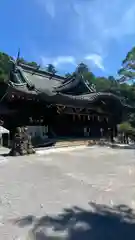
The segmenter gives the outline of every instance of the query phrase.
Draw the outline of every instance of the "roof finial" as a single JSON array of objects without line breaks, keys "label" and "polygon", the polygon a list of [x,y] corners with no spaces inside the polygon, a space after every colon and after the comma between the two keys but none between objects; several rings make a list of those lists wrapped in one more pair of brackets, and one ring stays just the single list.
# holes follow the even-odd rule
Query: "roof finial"
[{"label": "roof finial", "polygon": [[18,65],[20,58],[20,47],[18,50],[16,62],[16,65]]}]

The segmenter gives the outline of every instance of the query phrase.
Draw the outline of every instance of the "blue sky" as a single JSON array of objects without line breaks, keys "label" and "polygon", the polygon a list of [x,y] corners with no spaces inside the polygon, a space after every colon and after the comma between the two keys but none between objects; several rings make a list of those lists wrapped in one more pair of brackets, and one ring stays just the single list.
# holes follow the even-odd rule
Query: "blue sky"
[{"label": "blue sky", "polygon": [[28,60],[33,60],[44,66],[49,63],[53,63],[60,73],[73,71],[79,62],[85,62],[96,75],[116,75],[118,69],[121,65],[121,62],[127,53],[135,44],[135,0],[112,0],[114,1],[106,0],[11,0],[0,0],[0,20],[1,24],[0,47],[0,51],[4,51],[13,56],[16,56],[19,46],[21,50],[21,56]]}]

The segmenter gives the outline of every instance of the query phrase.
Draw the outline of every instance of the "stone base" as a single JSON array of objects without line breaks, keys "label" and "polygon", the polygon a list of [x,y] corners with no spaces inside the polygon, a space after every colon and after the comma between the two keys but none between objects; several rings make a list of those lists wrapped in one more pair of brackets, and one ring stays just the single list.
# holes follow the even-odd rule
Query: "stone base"
[{"label": "stone base", "polygon": [[12,147],[12,148],[9,154],[11,156],[21,156],[30,154],[34,154],[35,152],[35,151],[32,146],[31,139],[31,138],[26,132],[24,128],[16,128],[16,129],[13,140]]}]

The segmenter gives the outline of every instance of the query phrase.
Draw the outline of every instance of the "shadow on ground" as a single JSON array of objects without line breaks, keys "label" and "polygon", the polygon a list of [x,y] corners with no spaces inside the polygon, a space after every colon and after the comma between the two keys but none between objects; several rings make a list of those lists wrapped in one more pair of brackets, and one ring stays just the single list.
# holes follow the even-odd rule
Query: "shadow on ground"
[{"label": "shadow on ground", "polygon": [[12,222],[20,227],[32,226],[31,227],[29,235],[29,239],[41,240],[50,239],[54,239],[82,240],[135,240],[135,214],[132,209],[127,206],[123,205],[116,206],[112,208],[108,206],[103,205],[99,205],[95,203],[90,203],[90,211],[85,210],[77,207],[73,207],[72,209],[64,209],[62,214],[54,217],[48,216],[44,216],[39,219],[34,216],[28,216],[18,219],[17,219]]}]

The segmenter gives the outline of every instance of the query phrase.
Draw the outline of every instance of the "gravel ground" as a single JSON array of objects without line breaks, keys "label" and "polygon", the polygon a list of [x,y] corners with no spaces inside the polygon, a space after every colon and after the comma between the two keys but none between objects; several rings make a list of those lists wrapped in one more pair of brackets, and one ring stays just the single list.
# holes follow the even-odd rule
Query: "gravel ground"
[{"label": "gravel ground", "polygon": [[[26,157],[6,157],[0,156],[0,239],[5,240],[17,239],[22,240],[66,239],[98,240],[125,239],[131,240],[135,239],[135,219],[134,215],[135,201],[135,150],[126,150],[112,149],[104,147],[94,147],[92,148],[84,147],[52,151],[48,151],[44,154],[37,153],[36,155]],[[0,153],[5,152],[1,148]]]}]

